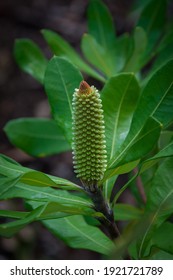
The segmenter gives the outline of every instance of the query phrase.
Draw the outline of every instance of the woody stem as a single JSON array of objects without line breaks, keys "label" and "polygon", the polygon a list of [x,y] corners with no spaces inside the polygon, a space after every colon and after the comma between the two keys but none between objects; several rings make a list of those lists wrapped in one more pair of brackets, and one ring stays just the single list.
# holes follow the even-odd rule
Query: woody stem
[{"label": "woody stem", "polygon": [[112,210],[107,203],[104,198],[101,189],[96,185],[95,185],[91,188],[85,188],[86,191],[90,197],[94,204],[94,207],[96,211],[101,212],[104,216],[103,218],[99,218],[99,220],[104,227],[108,233],[111,239],[113,239],[113,240],[120,235],[120,233],[115,223],[114,219],[114,215]]}]

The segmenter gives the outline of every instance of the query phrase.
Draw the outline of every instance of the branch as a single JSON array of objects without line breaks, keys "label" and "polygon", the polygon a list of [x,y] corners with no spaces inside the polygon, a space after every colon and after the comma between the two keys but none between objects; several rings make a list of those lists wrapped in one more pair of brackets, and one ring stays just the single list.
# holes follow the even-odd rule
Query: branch
[{"label": "branch", "polygon": [[120,233],[115,223],[114,219],[114,215],[112,210],[107,203],[104,198],[102,192],[98,187],[96,184],[92,189],[90,188],[86,188],[85,186],[85,190],[92,200],[93,201],[95,210],[102,213],[104,216],[103,218],[99,218],[99,220],[104,227],[108,233],[111,239],[113,240],[119,236],[120,234]]}]

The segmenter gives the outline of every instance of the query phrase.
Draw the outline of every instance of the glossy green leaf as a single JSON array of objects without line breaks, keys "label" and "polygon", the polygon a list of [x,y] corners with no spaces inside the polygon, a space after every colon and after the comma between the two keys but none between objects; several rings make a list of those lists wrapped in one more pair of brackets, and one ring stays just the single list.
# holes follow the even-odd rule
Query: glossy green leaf
[{"label": "glossy green leaf", "polygon": [[101,186],[103,183],[103,195],[107,202],[109,203],[110,201],[111,196],[112,192],[113,189],[116,181],[118,177],[118,175],[117,174],[104,181],[104,183],[101,182]]},{"label": "glossy green leaf", "polygon": [[103,89],[101,93],[104,115],[106,131],[106,140],[108,160],[111,159],[118,150],[121,145],[126,137],[129,131],[131,122],[136,105],[139,97],[139,93],[140,89],[137,81],[134,75],[130,73],[124,73],[113,77],[108,80]]},{"label": "glossy green leaf", "polygon": [[113,21],[109,11],[105,5],[101,0],[90,0],[88,8],[88,28],[89,32],[103,48],[106,51],[111,52],[113,48],[114,50],[115,38],[115,31]]},{"label": "glossy green leaf", "polygon": [[38,206],[45,205],[44,211],[41,214],[37,219],[38,220],[56,219],[68,216],[77,215],[84,215],[96,217],[97,215],[99,216],[102,214],[100,213],[95,212],[95,210],[89,207],[80,207],[82,206],[73,204],[65,205],[55,202],[49,202],[45,204],[45,202],[39,201],[33,201],[27,200],[27,201],[26,205],[29,206],[29,209],[32,208],[36,209]]},{"label": "glossy green leaf", "polygon": [[[75,205],[73,206],[65,205],[65,206],[56,202],[47,202],[47,203],[40,201],[33,201],[27,200],[25,204],[27,209],[29,208],[29,210],[35,209],[42,206],[43,208],[43,212],[42,210],[38,216],[34,220],[38,221],[50,219],[56,219],[68,216],[75,215],[86,215],[90,216],[97,217],[97,214],[100,218],[101,213],[97,213],[94,209],[90,208],[83,208],[79,206]],[[29,212],[14,211],[8,210],[0,210],[0,217],[5,217],[13,219],[22,219],[28,216]]]},{"label": "glossy green leaf", "polygon": [[38,172],[36,171],[22,166],[14,163],[13,161],[8,160],[4,157],[0,155],[0,175],[2,175],[9,178],[10,179],[17,179],[19,176],[21,179],[24,174],[26,179],[28,175],[29,177],[33,176],[33,171],[35,176],[38,180],[38,175],[41,179],[41,183],[40,181],[39,184],[43,184],[45,185],[43,178],[50,181],[51,180],[53,180],[49,183],[52,185],[60,187],[58,188],[73,190],[80,190],[80,187],[69,181],[65,179],[53,176],[46,174],[42,175],[42,177],[39,175],[44,173]]},{"label": "glossy green leaf", "polygon": [[0,225],[0,235],[7,238],[11,237],[27,225],[35,220],[40,214],[43,211],[44,207],[45,206],[40,206],[31,212],[22,219],[15,221],[3,224]]},{"label": "glossy green leaf", "polygon": [[116,51],[115,46],[116,41],[114,25],[111,15],[109,11],[105,5],[101,0],[90,0],[88,8],[88,29],[89,35],[85,35],[83,39],[82,46],[84,53],[87,58],[94,66],[98,67],[101,71],[105,73],[107,77],[110,77],[116,73],[117,67]]},{"label": "glossy green leaf", "polygon": [[[173,156],[173,142],[171,142],[156,154],[152,157],[140,163],[138,168],[138,172],[124,185],[116,195],[114,198],[114,204],[118,199],[119,197],[127,188],[135,179],[145,171],[150,168],[155,164],[159,161],[157,160],[164,158]],[[120,169],[122,168],[120,165]]]},{"label": "glossy green leaf", "polygon": [[173,131],[167,130],[163,130],[161,133],[159,140],[158,147],[160,150],[162,149],[172,142],[173,138]]},{"label": "glossy green leaf", "polygon": [[[29,170],[31,171],[25,173],[21,176],[20,177],[19,181],[24,183],[28,185],[34,186],[47,187],[57,187],[59,188],[64,184],[69,187],[70,190],[73,190],[73,186],[74,184],[69,181],[62,178],[58,178],[51,176],[48,175],[42,172],[36,171],[32,170],[34,171]],[[77,185],[74,186],[76,186],[75,189],[76,190],[82,190],[82,188],[78,187],[78,189],[77,189]]]},{"label": "glossy green leaf", "polygon": [[88,34],[84,34],[84,35],[82,38],[81,46],[83,53],[88,61],[97,68],[108,77],[109,77],[114,74],[113,64],[113,60],[111,61],[111,65],[110,65],[107,53],[105,51],[103,48],[96,40],[92,35]]},{"label": "glossy green leaf", "polygon": [[0,174],[6,177],[11,178],[13,179],[18,177],[25,173],[25,172],[29,171],[29,169],[18,164],[13,161],[8,160],[7,157],[2,156],[4,155],[0,155]]},{"label": "glossy green leaf", "polygon": [[4,176],[3,178],[0,178],[0,199],[2,195],[6,192],[13,188],[19,180],[20,178],[20,176],[11,178],[8,178]]},{"label": "glossy green leaf", "polygon": [[143,90],[141,97],[134,115],[133,121],[133,125],[134,127],[136,122],[138,125],[142,125],[147,118],[151,115],[158,119],[163,125],[167,125],[170,122],[172,114],[172,109],[173,100],[172,102],[173,96],[173,81],[172,76],[173,64],[173,60],[171,60],[168,62],[156,72],[154,74],[151,78],[148,83]]},{"label": "glossy green leaf", "polygon": [[138,136],[128,150],[128,151],[120,163],[121,165],[125,163],[126,163],[139,159],[144,156],[153,149],[154,145],[156,144],[158,139],[160,135],[161,127],[162,127],[160,123],[153,118],[149,118],[144,126]]},{"label": "glossy green leaf", "polygon": [[48,188],[43,188],[32,186],[27,185],[23,183],[18,182],[13,188],[10,188],[1,194],[1,200],[4,200],[14,198],[21,198],[25,199],[30,200],[45,202],[54,202],[58,203],[63,206],[81,207],[83,209],[92,207],[92,203],[87,198],[83,198],[79,196],[73,194],[64,190],[55,190],[51,188],[47,187]]},{"label": "glossy green leaf", "polygon": [[147,211],[152,213],[152,218],[148,226],[144,232],[140,243],[139,250],[139,254],[140,258],[145,255],[145,252],[151,237],[151,236],[158,226],[159,225],[172,213],[173,213],[173,206],[172,202],[173,198],[173,187],[172,189],[173,175],[172,171],[173,163],[173,158],[170,158],[162,163],[155,174],[149,194],[147,201],[146,211],[147,209]]},{"label": "glossy green leaf", "polygon": [[[133,117],[131,125],[130,130],[123,144],[120,148],[117,154],[115,154],[114,158],[109,165],[109,169],[110,168],[116,165],[121,159],[123,155],[136,140],[142,132],[140,130],[145,130],[144,125],[149,117],[151,115],[158,119],[162,123],[166,125],[172,118],[172,104],[171,106],[173,95],[173,82],[172,75],[173,63],[173,59],[167,63],[155,73],[144,88],[139,101]],[[149,144],[148,141],[145,143],[146,147],[147,147],[146,143]],[[166,115],[162,113],[166,111]]]},{"label": "glossy green leaf", "polygon": [[70,62],[65,59],[57,57],[53,57],[48,64],[45,75],[45,88],[51,108],[54,119],[57,121],[59,126],[63,129],[69,143],[71,143],[72,135],[72,98],[74,90],[79,87],[79,85],[83,78],[80,73],[75,66],[73,66]]},{"label": "glossy green leaf", "polygon": [[[139,134],[137,134],[133,141],[128,143],[127,146],[122,145],[124,149],[120,149],[121,152],[118,153],[117,157],[114,158],[113,157],[108,166],[108,169],[105,174],[104,179],[108,178],[116,174],[120,174],[128,172],[134,168],[139,161],[138,160],[145,156],[148,152],[152,150],[158,139],[160,134],[161,126],[157,121],[150,117],[142,129]],[[123,168],[123,166],[125,167],[127,168]]]},{"label": "glossy green leaf", "polygon": [[54,182],[54,181],[45,174],[41,172],[37,171],[31,171],[23,174],[20,178],[20,182],[22,182],[28,185],[34,186],[47,187],[55,187],[59,185]]},{"label": "glossy green leaf", "polygon": [[150,73],[152,73],[157,70],[157,69],[163,65],[168,61],[172,59],[173,59],[173,42],[172,42],[166,46],[157,56],[154,62],[151,71],[150,69]]},{"label": "glossy green leaf", "polygon": [[20,219],[25,218],[28,214],[28,212],[15,211],[7,210],[0,210],[0,217],[5,217],[9,218]]},{"label": "glossy green leaf", "polygon": [[168,209],[173,210],[173,206],[171,202],[171,198],[173,194],[172,184],[171,184],[173,176],[172,172],[171,172],[173,165],[173,158],[171,157],[163,162],[159,167],[157,171],[153,180],[151,189],[149,195],[148,199],[147,206],[149,210],[155,210],[157,207],[157,211],[163,210],[161,209],[164,205],[166,207],[164,210]]},{"label": "glossy green leaf", "polygon": [[68,59],[82,71],[83,71],[89,75],[103,82],[104,82],[104,77],[98,73],[87,64],[86,64],[76,51],[72,48],[68,42],[64,40],[61,36],[54,32],[53,31],[44,29],[42,32],[43,35],[45,40],[46,40],[52,51],[55,55],[63,57]]},{"label": "glossy green leaf", "polygon": [[142,12],[138,22],[137,25],[143,28],[146,32],[148,39],[148,43],[146,51],[143,58],[144,63],[145,63],[150,60],[153,54],[153,48],[158,45],[157,44],[158,40],[162,33],[165,22],[166,16],[166,0],[159,0],[161,1],[154,0],[150,0]]},{"label": "glossy green leaf", "polygon": [[110,253],[111,249],[115,248],[114,247],[114,243],[96,227],[89,225],[86,222],[82,216],[77,215],[75,216],[69,217],[56,220],[43,221],[44,224],[53,234],[61,239],[72,248],[81,248],[90,250],[98,252],[106,255]]},{"label": "glossy green leaf", "polygon": [[17,147],[21,149],[27,153],[32,156],[38,157],[42,157],[63,152],[71,149],[70,145],[67,142],[63,134],[62,129],[59,128],[57,124],[54,120],[40,118],[21,118],[19,119],[13,120],[7,123],[4,129],[11,143]]},{"label": "glossy green leaf", "polygon": [[[106,141],[108,160],[109,161],[114,155],[116,153],[126,137],[128,133],[133,115],[138,100],[139,94],[139,86],[133,74],[129,73],[123,73],[125,74],[120,74],[109,79],[105,85],[102,91],[102,99],[104,114],[106,133]],[[106,198],[110,198],[111,190],[113,186],[111,183],[111,179],[106,181],[104,187],[104,191]]]},{"label": "glossy green leaf", "polygon": [[116,70],[116,72],[122,72],[126,63],[131,57],[133,53],[134,48],[133,41],[131,37],[128,33],[124,33],[116,39],[115,48],[114,53],[115,51],[115,59],[114,66]]},{"label": "glossy green leaf", "polygon": [[141,58],[146,48],[147,42],[147,38],[146,33],[143,28],[137,26],[134,32],[133,39],[133,51],[123,70],[124,72],[128,72],[130,71],[137,72],[139,69],[140,71],[141,63]]},{"label": "glossy green leaf", "polygon": [[46,68],[48,62],[44,55],[40,49],[32,40],[26,39],[17,39],[15,43],[14,50],[14,54],[16,61],[21,69],[23,70],[32,76],[41,83],[43,83],[44,76]]},{"label": "glossy green leaf", "polygon": [[173,155],[173,141],[171,141],[171,142],[156,154],[152,157],[148,159],[143,162],[142,163],[139,170],[139,174],[140,174],[145,171],[145,170],[149,168],[154,164],[160,159],[168,157],[172,157]]}]

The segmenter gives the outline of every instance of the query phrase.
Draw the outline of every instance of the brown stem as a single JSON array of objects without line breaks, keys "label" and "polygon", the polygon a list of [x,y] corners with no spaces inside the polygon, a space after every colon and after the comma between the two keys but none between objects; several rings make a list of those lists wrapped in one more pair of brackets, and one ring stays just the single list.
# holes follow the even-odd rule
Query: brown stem
[{"label": "brown stem", "polygon": [[104,198],[102,192],[98,186],[96,185],[91,188],[93,189],[86,187],[88,188],[85,188],[86,191],[92,200],[94,204],[95,210],[102,213],[104,216],[103,218],[99,218],[99,219],[101,223],[104,227],[108,233],[112,240],[113,239],[114,239],[120,235],[120,233],[115,223],[114,218],[113,212],[112,210],[107,203]]}]

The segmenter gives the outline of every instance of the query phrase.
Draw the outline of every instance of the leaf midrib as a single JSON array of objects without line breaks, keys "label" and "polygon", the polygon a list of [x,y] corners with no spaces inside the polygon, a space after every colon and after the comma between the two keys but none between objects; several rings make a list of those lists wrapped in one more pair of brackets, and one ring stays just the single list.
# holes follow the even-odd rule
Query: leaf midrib
[{"label": "leaf midrib", "polygon": [[[21,174],[25,174],[27,172],[33,172],[33,171],[37,172],[37,171],[26,168],[25,171],[26,169],[26,172],[22,170],[10,168],[6,166],[4,166],[1,164],[0,163],[0,168],[1,166],[4,167],[6,169],[7,169],[14,172],[15,171]],[[70,182],[66,182],[66,179],[61,178],[57,178],[57,176],[54,180],[56,181],[54,182],[58,184],[58,182],[62,184],[64,184],[68,186],[78,186],[74,184],[73,183],[71,184],[68,183]],[[45,175],[49,177],[49,176],[53,177],[51,175],[45,174]],[[22,167],[24,168],[26,167]]]},{"label": "leaf midrib", "polygon": [[116,133],[118,126],[118,122],[120,115],[120,110],[122,106],[124,98],[127,92],[127,90],[132,80],[133,76],[131,76],[129,80],[122,96],[120,103],[119,108],[117,112],[117,116],[115,121],[115,125],[113,130],[114,134],[113,132],[113,138],[111,150],[110,159],[111,159],[114,153],[114,146],[116,137]]},{"label": "leaf midrib", "polygon": [[[68,198],[66,198],[62,196],[57,196],[49,193],[45,193],[40,191],[34,190],[32,189],[32,194],[33,192],[45,195],[49,197],[53,197],[61,200],[66,200],[68,203],[68,201],[72,202],[76,202],[77,204],[81,204],[85,205],[89,207],[93,207],[91,206],[93,205],[87,202],[82,201]],[[26,190],[31,192],[31,189],[30,191],[27,187],[23,186],[17,186],[17,188]]]},{"label": "leaf midrib", "polygon": [[56,66],[58,70],[58,72],[60,76],[62,83],[64,87],[67,98],[68,101],[71,114],[72,116],[72,106],[70,98],[68,92],[64,79],[61,70],[60,72],[60,68],[59,65],[57,61],[55,61]]},{"label": "leaf midrib", "polygon": [[84,232],[80,230],[80,227],[78,227],[74,226],[74,224],[70,222],[68,218],[64,218],[66,221],[68,225],[69,223],[71,227],[72,227],[82,235],[86,237],[87,237],[87,239],[92,241],[94,243],[107,250],[105,251],[108,251],[108,248],[101,243],[99,243],[96,241],[97,240],[90,237],[90,236],[85,234]]}]

